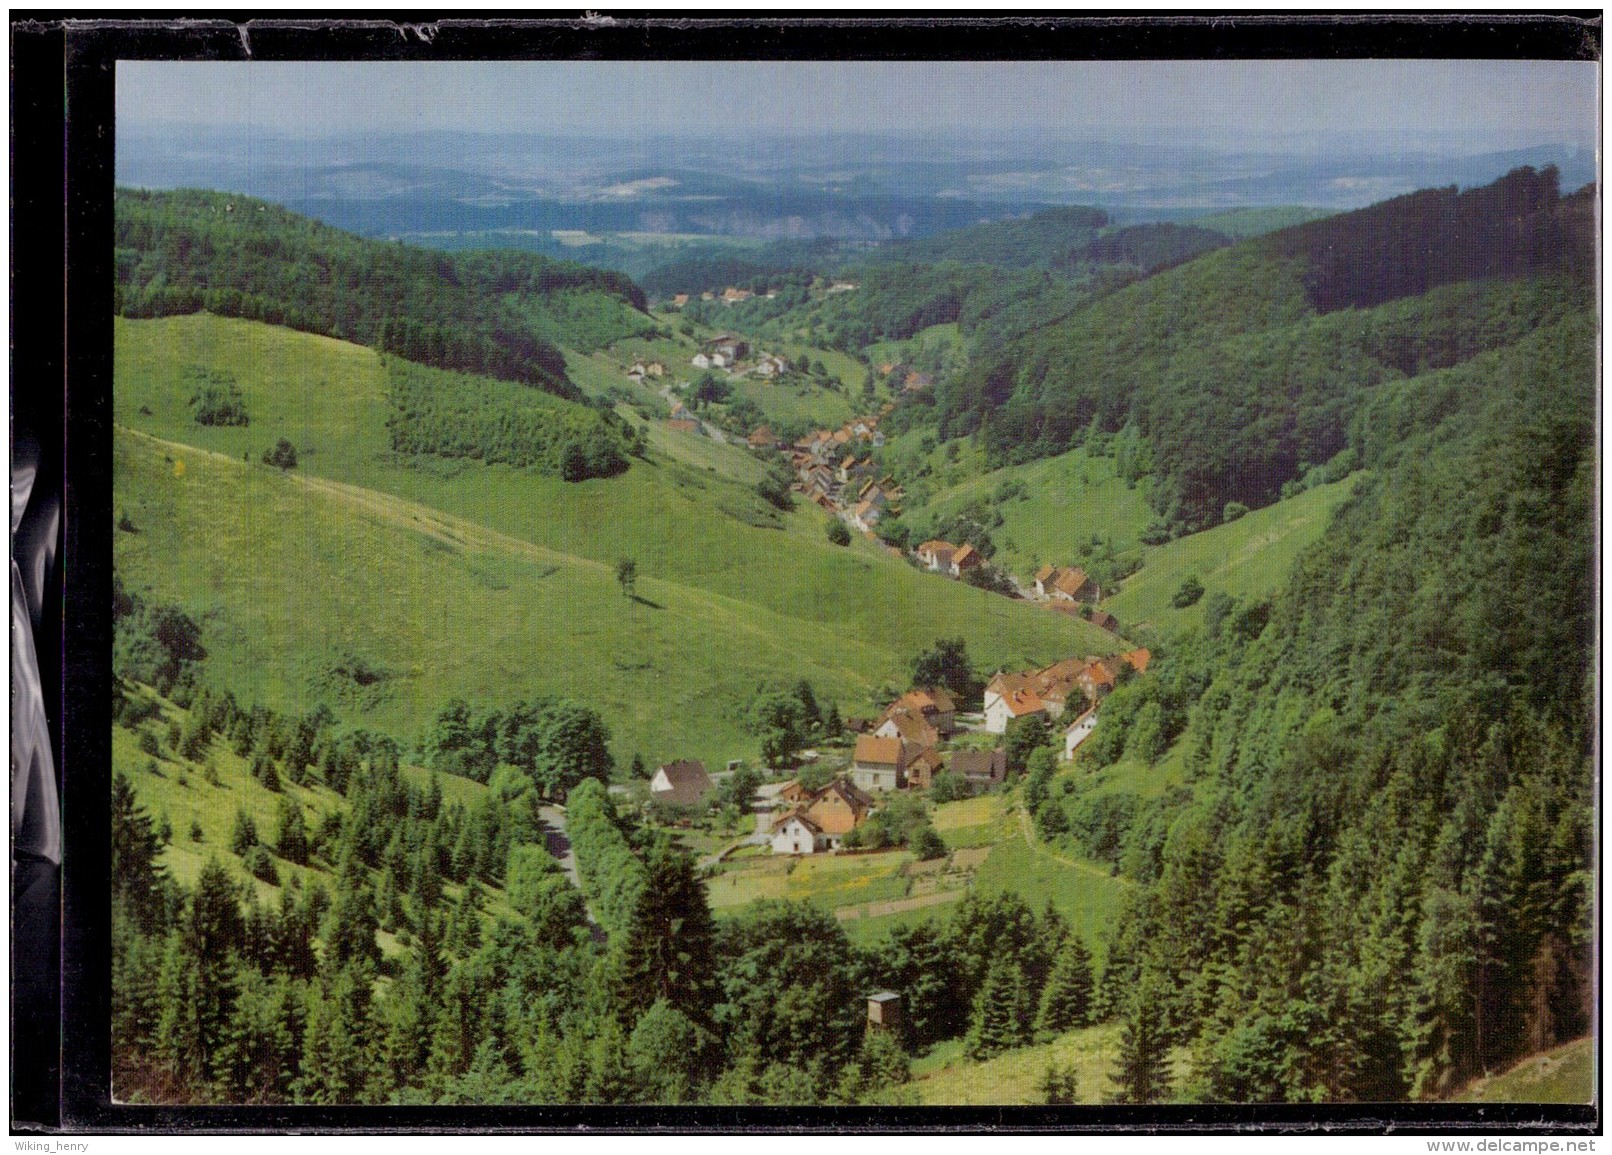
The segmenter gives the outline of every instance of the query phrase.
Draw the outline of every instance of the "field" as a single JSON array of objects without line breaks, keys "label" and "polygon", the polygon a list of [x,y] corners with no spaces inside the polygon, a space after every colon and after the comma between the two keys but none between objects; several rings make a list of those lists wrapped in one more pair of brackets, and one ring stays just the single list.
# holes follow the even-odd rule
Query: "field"
[{"label": "field", "polygon": [[[572,484],[512,469],[463,461],[398,462],[386,449],[383,366],[370,350],[257,324],[199,316],[118,324],[115,421],[134,430],[115,435],[114,503],[137,531],[116,534],[115,559],[126,583],[185,606],[202,624],[210,671],[244,701],[303,709],[328,696],[327,675],[338,657],[357,655],[389,672],[385,693],[361,720],[407,743],[450,696],[497,702],[539,693],[569,694],[599,709],[615,734],[618,758],[698,756],[717,763],[756,752],[739,716],[759,685],[792,685],[804,676],[847,713],[867,712],[886,691],[904,686],[911,657],[939,636],[962,635],[979,666],[1113,650],[1112,637],[1090,626],[920,573],[864,540],[836,548],[824,538],[825,515],[810,507],[778,515],[743,480],[748,451],[709,444],[734,465],[722,471],[655,454],[620,477]],[[190,420],[184,372],[188,364],[232,372],[253,420],[246,428],[202,427]],[[261,451],[282,435],[296,443],[302,462],[287,474],[256,463]],[[637,601],[624,599],[612,572],[623,555],[638,562]],[[358,711],[337,696],[327,704],[345,716]]]},{"label": "field", "polygon": [[[1042,1102],[1038,1087],[1050,1065],[1075,1072],[1077,1103],[1094,1104],[1105,1102],[1114,1092],[1113,1078],[1120,1046],[1120,1025],[1112,1023],[1069,1032],[1047,1043],[1016,1049],[977,1063],[964,1058],[960,1039],[944,1043],[913,1063],[913,1085],[922,1104],[990,1105],[1022,1105]],[[1186,1068],[1186,1052],[1178,1050],[1172,1057],[1174,1075],[1178,1083]]]},{"label": "field", "polygon": [[1499,1103],[1543,1103],[1586,1104],[1594,1101],[1597,1084],[1595,1042],[1593,1038],[1582,1038],[1549,1051],[1531,1056],[1504,1073],[1475,1081],[1454,1097],[1457,1101]]},{"label": "field", "polygon": [[[1115,476],[1113,458],[1091,457],[1081,448],[1018,467],[972,474],[972,463],[962,459],[952,470],[964,477],[954,484],[946,484],[948,469],[942,460],[935,463],[940,480],[924,502],[909,511],[908,519],[928,524],[980,502],[1002,514],[1003,524],[990,530],[999,552],[994,560],[1028,581],[1042,564],[1077,565],[1081,562],[1080,546],[1096,535],[1119,552],[1132,547],[1153,516],[1142,487],[1132,488]],[[1027,496],[999,502],[994,496],[1000,484],[1011,479],[1023,482]]]},{"label": "field", "polygon": [[1168,632],[1201,622],[1204,601],[1183,609],[1174,608],[1170,601],[1187,577],[1196,576],[1207,592],[1218,591],[1246,599],[1257,599],[1274,593],[1286,579],[1298,554],[1322,536],[1334,511],[1352,492],[1359,478],[1347,478],[1334,484],[1318,486],[1297,496],[1247,514],[1235,521],[1147,550],[1142,570],[1125,579],[1122,590],[1102,604],[1119,618],[1124,627],[1145,624]]}]

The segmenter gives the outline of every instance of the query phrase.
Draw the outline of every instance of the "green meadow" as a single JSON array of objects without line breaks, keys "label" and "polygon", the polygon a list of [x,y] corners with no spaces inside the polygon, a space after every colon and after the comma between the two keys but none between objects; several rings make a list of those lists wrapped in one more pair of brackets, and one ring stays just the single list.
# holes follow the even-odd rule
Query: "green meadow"
[{"label": "green meadow", "polygon": [[1544,1103],[1587,1104],[1594,1101],[1597,1085],[1595,1040],[1587,1037],[1529,1057],[1503,1073],[1474,1081],[1454,1097],[1456,1101],[1498,1103]]},{"label": "green meadow", "polygon": [[[749,451],[708,444],[734,466],[723,470],[656,453],[618,477],[574,483],[462,460],[399,460],[386,447],[385,366],[370,350],[250,322],[195,316],[117,323],[115,401],[115,502],[138,532],[116,534],[115,558],[126,583],[187,607],[202,624],[211,672],[243,699],[285,709],[311,707],[332,664],[353,654],[388,670],[385,695],[361,719],[406,741],[454,694],[495,703],[537,693],[563,694],[597,708],[614,731],[618,757],[727,759],[756,753],[741,714],[758,687],[808,680],[848,713],[865,712],[886,690],[904,686],[911,657],[941,636],[963,635],[978,666],[1113,650],[1114,639],[1096,628],[919,572],[868,541],[837,548],[825,539],[826,514],[806,506],[784,515],[764,503],[745,480]],[[241,390],[252,423],[244,428],[199,426],[189,416],[186,367],[228,372]],[[299,467],[285,474],[256,462],[263,449],[282,435],[298,446]],[[612,572],[621,556],[638,562],[637,601],[625,598]]]},{"label": "green meadow", "polygon": [[[1285,582],[1299,553],[1321,538],[1335,510],[1353,492],[1359,475],[1319,487],[1242,516],[1238,520],[1147,550],[1142,570],[1124,580],[1122,591],[1104,601],[1103,606],[1117,616],[1125,627],[1144,624],[1167,632],[1200,623],[1207,594],[1216,591],[1249,600],[1272,595]],[[1196,577],[1205,589],[1205,597],[1187,608],[1174,608],[1171,600],[1188,577]]]}]

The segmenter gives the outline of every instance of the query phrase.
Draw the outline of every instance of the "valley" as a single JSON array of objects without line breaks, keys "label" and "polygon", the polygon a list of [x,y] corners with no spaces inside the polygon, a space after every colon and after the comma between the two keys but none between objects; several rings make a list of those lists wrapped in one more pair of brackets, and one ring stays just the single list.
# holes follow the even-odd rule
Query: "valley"
[{"label": "valley", "polygon": [[[829,1104],[1365,1101],[1582,1092],[1584,1063],[1473,1083],[1589,1031],[1595,313],[1582,229],[1595,189],[1563,193],[1557,171],[1521,168],[1485,188],[1423,192],[1337,215],[1254,206],[1215,220],[1126,224],[1082,205],[964,224],[866,250],[747,245],[742,258],[677,251],[636,282],[553,255],[424,250],[357,237],[231,193],[120,193],[113,444],[116,1077],[129,1101]],[[1402,237],[1457,214],[1486,258],[1405,257]]]}]

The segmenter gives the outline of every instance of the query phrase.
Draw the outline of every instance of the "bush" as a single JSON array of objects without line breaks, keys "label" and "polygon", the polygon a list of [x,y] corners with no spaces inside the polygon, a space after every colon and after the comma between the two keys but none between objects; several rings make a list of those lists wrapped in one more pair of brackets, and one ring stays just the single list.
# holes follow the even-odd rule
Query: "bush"
[{"label": "bush", "polygon": [[836,519],[829,523],[826,532],[829,541],[838,546],[848,546],[851,541],[851,533],[843,521]]},{"label": "bush", "polygon": [[963,776],[948,771],[944,771],[934,776],[929,794],[932,801],[939,803],[961,800],[970,797],[972,792],[969,784]]},{"label": "bush", "polygon": [[909,834],[909,845],[919,861],[944,858],[948,852],[946,845],[936,830],[927,822]]},{"label": "bush", "polygon": [[226,426],[243,427],[249,424],[249,416],[245,408],[244,397],[234,379],[227,373],[192,368],[187,373],[197,385],[189,400],[195,423],[206,426]]},{"label": "bush", "polygon": [[1176,608],[1186,608],[1196,604],[1205,592],[1201,581],[1194,575],[1189,575],[1175,593],[1172,598],[1172,605]]},{"label": "bush", "polygon": [[1249,512],[1248,506],[1240,502],[1232,501],[1225,504],[1223,515],[1223,523],[1229,523],[1234,522]]},{"label": "bush", "polygon": [[296,467],[298,462],[296,450],[288,440],[281,437],[271,449],[265,451],[262,457],[262,463],[285,470]]}]

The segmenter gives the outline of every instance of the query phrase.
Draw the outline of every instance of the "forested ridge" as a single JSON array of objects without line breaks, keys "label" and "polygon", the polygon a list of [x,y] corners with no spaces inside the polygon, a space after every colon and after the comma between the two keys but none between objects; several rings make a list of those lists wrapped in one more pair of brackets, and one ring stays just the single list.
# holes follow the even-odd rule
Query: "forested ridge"
[{"label": "forested ridge", "polygon": [[427,365],[523,382],[574,400],[582,396],[567,377],[561,344],[586,350],[655,327],[642,313],[643,292],[622,274],[513,251],[450,254],[360,238],[255,199],[205,191],[151,192],[119,188],[115,208],[115,310],[126,317],[150,317],[207,310],[365,344]]},{"label": "forested ridge", "polygon": [[1469,1078],[1588,1030],[1593,1003],[1593,564],[1595,311],[1587,293],[1565,315],[1507,347],[1379,389],[1356,420],[1351,447],[1370,474],[1271,603],[1211,605],[1204,630],[1178,640],[1143,676],[1111,695],[1085,757],[1101,765],[1127,755],[1153,761],[1179,739],[1192,787],[1153,799],[1050,792],[1035,816],[1048,836],[1065,835],[1147,885],[1116,934],[1109,964],[1128,973],[1142,1014],[1194,1053],[1193,1096],[1213,1100],[1368,1100],[1441,1095]]},{"label": "forested ridge", "polygon": [[977,434],[995,465],[1059,454],[1092,436],[1132,429],[1150,443],[1157,477],[1150,496],[1165,534],[1189,532],[1217,523],[1227,502],[1261,506],[1343,448],[1344,432],[1374,387],[1390,380],[1457,363],[1548,323],[1560,311],[1560,285],[1580,283],[1593,262],[1582,222],[1591,193],[1559,198],[1555,172],[1523,169],[1482,190],[1422,193],[1268,235],[1203,257],[1100,298],[1016,338],[978,345],[967,367],[938,383],[934,413],[941,438]]}]

